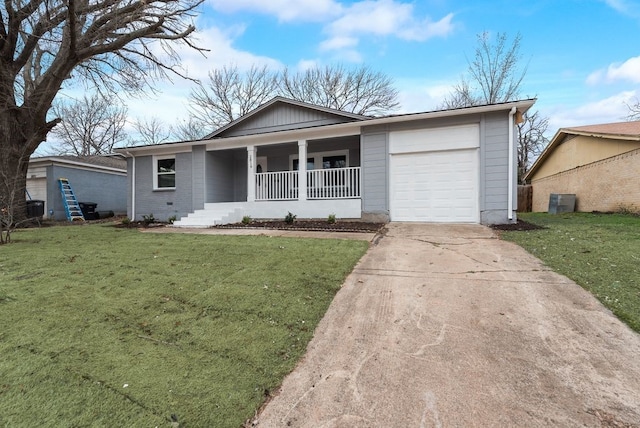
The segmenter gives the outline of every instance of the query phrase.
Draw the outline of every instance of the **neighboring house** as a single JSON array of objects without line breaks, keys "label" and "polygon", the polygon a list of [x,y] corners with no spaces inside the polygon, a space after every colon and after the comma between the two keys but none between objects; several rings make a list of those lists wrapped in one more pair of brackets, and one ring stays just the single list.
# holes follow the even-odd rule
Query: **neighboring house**
[{"label": "neighboring house", "polygon": [[514,121],[533,105],[536,100],[528,100],[458,109],[372,118],[277,97],[201,140],[118,149],[127,156],[130,186],[128,216],[137,220],[150,213],[159,219],[178,218],[174,225],[201,227],[241,220],[245,215],[255,218],[284,218],[289,211],[301,218],[327,218],[331,213],[340,218],[386,221],[460,222],[489,224],[515,222],[517,168],[516,161]]},{"label": "neighboring house", "polygon": [[533,186],[533,211],[548,211],[550,194],[576,194],[576,210],[582,212],[629,210],[640,211],[640,188],[639,184],[640,172],[640,121],[635,121],[566,128],[561,128],[523,178]]},{"label": "neighboring house", "polygon": [[128,184],[126,166],[126,160],[120,155],[108,156],[51,156],[34,158],[30,159],[27,175],[27,191],[32,200],[43,200],[45,217],[57,220],[66,220],[66,215],[58,182],[58,178],[68,178],[78,202],[97,203],[97,211],[112,211],[116,214],[125,214],[127,210],[127,190]]}]

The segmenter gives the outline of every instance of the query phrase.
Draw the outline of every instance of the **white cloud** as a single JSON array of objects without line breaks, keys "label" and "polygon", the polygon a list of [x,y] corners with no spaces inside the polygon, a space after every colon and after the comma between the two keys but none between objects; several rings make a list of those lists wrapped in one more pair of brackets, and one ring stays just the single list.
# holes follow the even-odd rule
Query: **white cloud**
[{"label": "white cloud", "polygon": [[319,61],[315,59],[302,59],[296,64],[296,69],[300,71],[304,71],[315,68],[319,66]]},{"label": "white cloud", "polygon": [[333,50],[337,50],[351,48],[355,47],[359,42],[357,38],[353,37],[346,37],[339,36],[323,41],[320,45],[320,50],[324,51]]},{"label": "white cloud", "polygon": [[396,82],[396,85],[399,89],[399,95],[400,109],[396,113],[411,113],[437,110],[444,100],[449,94],[454,82],[436,81],[430,81],[411,79],[404,79]]},{"label": "white cloud", "polygon": [[366,0],[352,4],[350,7],[344,9],[342,16],[328,25],[324,31],[329,34],[329,39],[323,43],[323,47],[336,46],[336,49],[340,48],[339,40],[349,40],[359,36],[370,35],[384,37],[396,37],[400,39],[414,41],[424,41],[432,37],[445,36],[453,32],[453,14],[449,14],[435,23],[428,17],[419,19],[415,16],[414,5],[409,3],[403,3],[392,0]]},{"label": "white cloud", "polygon": [[575,108],[568,108],[564,106],[555,106],[546,110],[541,109],[541,113],[545,116],[549,117],[549,130],[555,133],[559,128],[577,126],[608,123],[624,121],[629,112],[627,105],[634,103],[636,98],[640,97],[640,90],[633,91],[624,91],[613,95],[609,97],[584,104]]},{"label": "white cloud", "polygon": [[209,4],[218,11],[225,13],[250,12],[274,16],[281,22],[316,22],[324,25],[323,32],[328,37],[320,44],[319,49],[324,52],[336,52],[335,57],[355,61],[361,61],[361,55],[355,50],[360,38],[368,36],[391,37],[409,41],[424,41],[434,37],[445,37],[453,31],[453,14],[448,14],[436,22],[427,17],[417,17],[414,3],[401,0],[366,0],[351,2],[332,0],[209,0]]},{"label": "white cloud", "polygon": [[[179,46],[176,50],[180,57],[181,68],[191,79],[206,79],[210,70],[225,66],[235,65],[241,70],[248,70],[252,65],[265,66],[274,69],[283,68],[283,64],[272,58],[253,54],[234,47],[234,41],[244,33],[244,27],[232,27],[224,29],[216,27],[211,27],[197,31],[195,45],[210,50],[204,55],[186,46]],[[187,109],[189,94],[194,82],[170,75],[172,81],[162,80],[156,81],[154,86],[159,93],[143,97],[125,99],[129,109],[129,119],[157,117],[167,124],[175,124],[180,120],[186,119],[189,114]],[[157,51],[157,55],[161,55],[163,51]]]},{"label": "white cloud", "polygon": [[633,57],[622,63],[616,63],[609,65],[607,69],[603,69],[595,71],[587,77],[587,83],[593,85],[605,82],[606,83],[611,83],[617,81],[628,81],[634,83],[640,83],[640,56]]},{"label": "white cloud", "polygon": [[188,72],[189,76],[198,79],[205,78],[209,70],[227,65],[236,65],[239,69],[244,70],[249,69],[252,65],[256,65],[260,66],[265,65],[271,68],[281,68],[282,64],[279,61],[269,57],[257,55],[250,52],[236,49],[233,45],[236,38],[240,37],[244,31],[244,28],[236,27],[228,29],[221,29],[217,27],[211,27],[200,31],[196,34],[197,40],[196,45],[210,50],[203,55],[186,46],[177,51],[180,55],[182,67]]},{"label": "white cloud", "polygon": [[282,22],[302,21],[305,22],[321,22],[340,14],[342,6],[334,0],[229,0],[209,0],[209,4],[215,9],[222,12],[232,13],[242,11],[246,11],[253,12],[275,16]]},{"label": "white cloud", "polygon": [[615,10],[620,13],[625,15],[637,18],[640,17],[640,5],[634,0],[603,0],[607,5]]}]

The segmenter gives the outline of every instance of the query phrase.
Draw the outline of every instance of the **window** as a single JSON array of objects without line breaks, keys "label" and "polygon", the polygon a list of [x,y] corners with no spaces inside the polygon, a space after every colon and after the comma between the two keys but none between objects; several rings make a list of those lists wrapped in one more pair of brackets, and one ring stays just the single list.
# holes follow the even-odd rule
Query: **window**
[{"label": "window", "polygon": [[174,156],[168,157],[156,157],[154,160],[154,189],[175,189],[175,184],[176,172],[175,165],[176,161]]},{"label": "window", "polygon": [[[313,157],[307,159],[307,170],[313,170],[314,168],[314,162],[315,162]],[[292,166],[294,171],[297,171],[299,168],[299,159],[296,158],[292,160]]]},{"label": "window", "polygon": [[[338,151],[308,153],[307,164],[307,171],[334,168],[344,168],[349,166],[349,154],[348,150],[336,150]],[[295,171],[299,169],[299,165],[298,154],[289,155],[290,161],[290,170]]]},{"label": "window", "polygon": [[347,167],[346,159],[346,155],[341,155],[337,156],[324,156],[322,159],[322,169],[339,168],[343,168]]}]

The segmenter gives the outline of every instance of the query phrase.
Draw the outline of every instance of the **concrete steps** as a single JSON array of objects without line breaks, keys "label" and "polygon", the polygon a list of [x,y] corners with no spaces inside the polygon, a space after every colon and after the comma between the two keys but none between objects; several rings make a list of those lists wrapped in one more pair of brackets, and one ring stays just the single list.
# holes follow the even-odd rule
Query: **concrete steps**
[{"label": "concrete steps", "polygon": [[241,222],[244,210],[240,205],[228,204],[218,204],[205,204],[204,209],[198,210],[174,222],[172,226],[177,227],[206,228],[213,226]]}]

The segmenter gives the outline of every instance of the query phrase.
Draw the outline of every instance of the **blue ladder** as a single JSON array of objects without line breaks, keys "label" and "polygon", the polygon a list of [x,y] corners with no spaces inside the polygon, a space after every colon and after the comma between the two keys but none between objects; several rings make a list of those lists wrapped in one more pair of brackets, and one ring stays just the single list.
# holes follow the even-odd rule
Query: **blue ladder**
[{"label": "blue ladder", "polygon": [[69,182],[66,178],[59,178],[58,180],[63,202],[65,209],[67,219],[71,222],[76,221],[85,221],[83,214],[73,191]]}]

